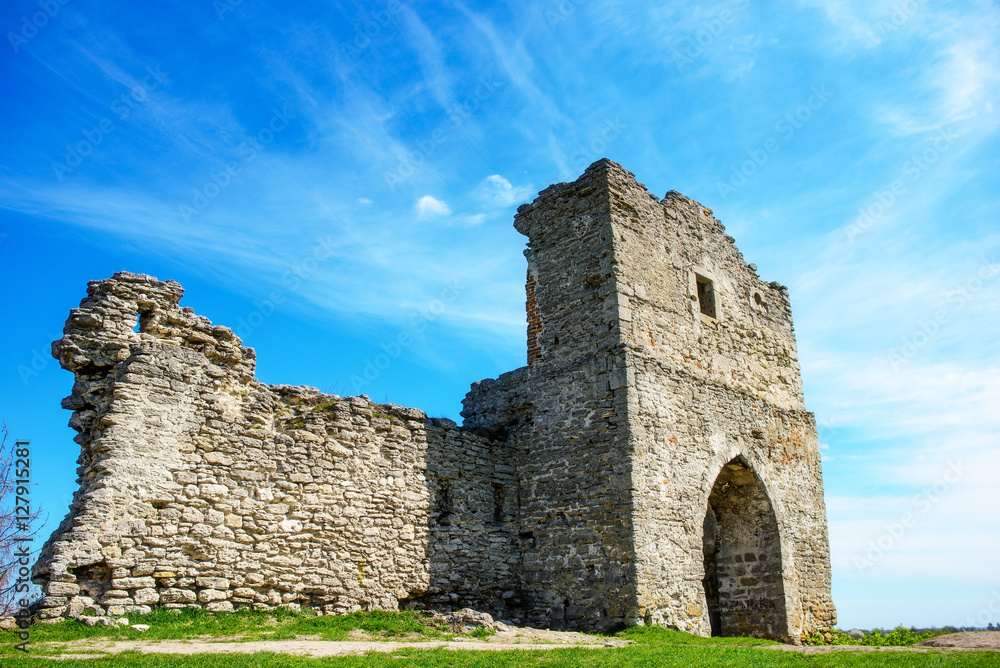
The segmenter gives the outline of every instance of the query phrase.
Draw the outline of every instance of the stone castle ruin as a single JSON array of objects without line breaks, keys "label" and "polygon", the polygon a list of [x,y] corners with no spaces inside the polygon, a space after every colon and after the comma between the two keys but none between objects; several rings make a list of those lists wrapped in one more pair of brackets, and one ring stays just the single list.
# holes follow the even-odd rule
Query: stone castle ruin
[{"label": "stone castle ruin", "polygon": [[748,635],[792,640],[835,624],[818,437],[813,415],[805,410],[787,288],[760,279],[708,208],[673,191],[660,200],[617,163],[601,159],[574,182],[552,185],[518,210],[513,225],[527,237],[528,366],[474,384],[463,402],[464,426],[401,406],[323,394],[314,388],[262,384],[255,379],[255,353],[231,332],[178,304],[183,292],[178,283],[124,272],[91,283],[79,308],[73,310],[52,354],[76,376],[72,394],[63,401],[80,447],[78,488],[68,514],[43,549],[33,575],[46,592],[40,615],[45,618],[147,611],[153,606],[200,606],[215,611],[297,604],[330,614],[362,609],[478,609],[519,624],[603,631],[631,623],[657,623],[703,635]]}]

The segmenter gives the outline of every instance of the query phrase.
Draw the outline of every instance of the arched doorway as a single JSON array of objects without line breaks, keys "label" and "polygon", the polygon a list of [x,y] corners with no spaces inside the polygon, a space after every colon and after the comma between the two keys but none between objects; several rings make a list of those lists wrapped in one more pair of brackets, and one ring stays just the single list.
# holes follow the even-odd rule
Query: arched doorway
[{"label": "arched doorway", "polygon": [[788,634],[778,527],[773,508],[764,485],[742,457],[737,457],[723,467],[712,489],[704,523],[704,555],[705,577],[703,581],[713,636],[783,638]]}]

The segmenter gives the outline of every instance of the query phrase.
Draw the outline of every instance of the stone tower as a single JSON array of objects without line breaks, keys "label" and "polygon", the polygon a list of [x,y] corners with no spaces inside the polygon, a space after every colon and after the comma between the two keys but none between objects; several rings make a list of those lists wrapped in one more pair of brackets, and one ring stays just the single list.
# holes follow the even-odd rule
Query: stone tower
[{"label": "stone tower", "polygon": [[835,624],[818,437],[813,415],[805,410],[787,288],[761,280],[709,209],[673,191],[660,201],[619,164],[601,159],[575,182],[553,185],[518,210],[514,226],[528,237],[527,262],[528,366],[475,385],[464,402],[465,425],[500,432],[517,448],[520,503],[519,532],[524,593],[531,620],[570,627],[604,627],[643,619],[706,635],[749,635],[791,639]]},{"label": "stone tower", "polygon": [[67,515],[45,544],[32,575],[45,591],[40,616],[52,618],[196,606],[217,612],[300,604],[331,615],[355,610],[474,607],[520,624],[607,631],[628,623],[655,622],[704,635],[749,635],[798,640],[801,634],[830,628],[835,623],[817,433],[813,416],[804,409],[787,290],[760,280],[708,209],[672,191],[661,201],[613,161],[601,160],[576,181],[552,186],[518,210],[514,226],[527,237],[528,366],[475,384],[464,401],[464,427],[412,408],[320,393],[316,388],[261,384],[255,376],[256,354],[231,331],[179,305],[181,285],[126,271],[91,283],[79,308],[73,310],[52,353],[76,380],[65,402],[80,448],[78,487]]}]

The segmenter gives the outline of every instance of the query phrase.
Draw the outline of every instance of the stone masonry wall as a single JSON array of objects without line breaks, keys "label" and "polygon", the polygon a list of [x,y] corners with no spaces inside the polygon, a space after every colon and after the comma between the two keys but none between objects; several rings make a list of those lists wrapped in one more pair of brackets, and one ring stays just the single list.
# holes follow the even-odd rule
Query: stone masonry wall
[{"label": "stone masonry wall", "polygon": [[[761,622],[762,634],[797,639],[801,633],[831,627],[836,619],[830,595],[830,569],[818,439],[813,414],[805,412],[788,293],[782,285],[763,282],[707,208],[673,191],[659,201],[628,171],[616,166],[610,180],[615,231],[617,267],[623,343],[627,347],[635,498],[635,537],[640,586],[637,615],[705,635],[710,629],[703,582],[705,568],[703,528],[711,492],[724,465],[738,457],[749,465],[776,517],[781,549],[777,572],[765,572],[761,560],[740,567],[740,576],[762,580],[778,576],[782,586],[755,602],[787,617],[781,629]],[[702,314],[697,285],[699,279],[711,281],[716,317]]]},{"label": "stone masonry wall", "polygon": [[53,345],[54,356],[77,376],[72,395],[64,400],[81,446],[79,484],[69,514],[44,547],[33,576],[46,590],[42,617],[75,616],[90,608],[113,615],[160,606],[200,605],[216,611],[303,603],[331,613],[375,608],[471,606],[516,617],[520,560],[516,550],[517,486],[507,446],[457,428],[451,421],[429,419],[417,409],[371,403],[367,398],[326,396],[311,388],[263,385],[254,379],[254,353],[229,331],[177,305],[183,291],[178,284],[122,272],[107,280],[90,282],[87,298],[71,314],[62,339]]},{"label": "stone masonry wall", "polygon": [[608,306],[607,295],[613,292],[614,258],[610,250],[611,224],[605,163],[597,163],[576,182],[548,187],[534,203],[519,207],[514,226],[528,237],[528,295],[537,305],[537,353],[530,366],[474,385],[463,404],[466,427],[501,428],[518,448],[517,467],[520,492],[520,545],[528,618],[532,623],[561,628],[608,629],[631,621],[636,588],[632,536],[631,474],[628,454],[625,394],[621,388],[623,356],[617,351],[618,321],[614,304]]},{"label": "stone masonry wall", "polygon": [[[528,367],[474,385],[465,402],[466,424],[509,434],[518,448],[522,500],[537,501],[537,511],[522,508],[522,530],[553,537],[559,548],[538,557],[536,588],[525,582],[529,606],[535,616],[587,628],[645,619],[708,636],[712,631],[708,598],[716,595],[727,630],[788,639],[835,624],[818,442],[813,415],[805,411],[787,289],[761,280],[708,209],[672,191],[661,201],[618,164],[601,159],[574,183],[552,186],[518,211],[514,226],[529,237],[529,304],[534,295],[540,318],[528,333],[539,346]],[[745,498],[733,500],[712,490],[726,487],[725,466],[746,466]],[[713,504],[724,517],[717,536],[705,535]],[[547,520],[566,507],[582,520],[574,525]],[[722,591],[710,595],[709,569],[723,581]],[[610,620],[596,600],[617,602]],[[740,515],[726,510],[732,505],[761,509]],[[745,538],[763,532],[774,539],[756,543]],[[522,546],[527,566],[530,549]]]}]

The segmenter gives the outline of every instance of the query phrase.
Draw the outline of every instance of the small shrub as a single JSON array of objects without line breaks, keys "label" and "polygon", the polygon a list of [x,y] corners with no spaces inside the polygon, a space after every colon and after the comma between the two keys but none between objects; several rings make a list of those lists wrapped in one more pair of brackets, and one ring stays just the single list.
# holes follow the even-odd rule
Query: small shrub
[{"label": "small shrub", "polygon": [[482,640],[484,640],[489,637],[495,635],[496,632],[480,626],[481,627],[476,627],[468,634],[472,637]]},{"label": "small shrub", "polygon": [[831,639],[827,640],[818,632],[803,637],[804,644],[811,645],[848,645],[871,646],[892,646],[909,647],[920,641],[939,635],[934,631],[917,632],[901,626],[887,633],[877,628],[871,632],[866,632],[863,638],[857,640],[841,630],[834,630],[829,632]]}]

